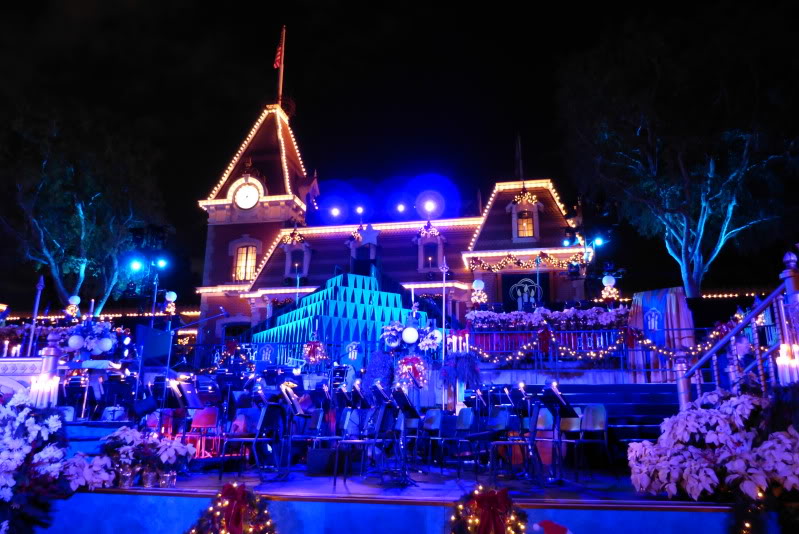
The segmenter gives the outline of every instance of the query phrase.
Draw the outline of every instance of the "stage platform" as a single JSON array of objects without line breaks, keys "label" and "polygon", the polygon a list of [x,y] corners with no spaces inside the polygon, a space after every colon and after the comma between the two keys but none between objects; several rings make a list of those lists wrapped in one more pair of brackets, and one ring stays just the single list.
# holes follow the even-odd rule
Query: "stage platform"
[{"label": "stage platform", "polygon": [[[68,500],[55,502],[55,520],[52,527],[42,532],[73,534],[84,530],[99,533],[138,532],[179,533],[186,532],[222,485],[234,481],[244,484],[270,500],[270,510],[281,534],[301,533],[312,534],[344,533],[353,534],[445,533],[451,504],[475,486],[473,474],[458,481],[452,472],[411,475],[419,486],[403,487],[380,482],[378,477],[353,477],[344,482],[340,479],[335,489],[331,476],[308,476],[300,470],[291,473],[286,481],[270,482],[275,473],[245,472],[242,477],[227,473],[220,482],[215,472],[180,476],[176,489],[113,489],[79,493]],[[570,480],[561,486],[540,487],[526,481],[501,479],[499,485],[508,488],[515,503],[528,511],[531,527],[534,522],[549,519],[569,528],[573,534],[593,533],[617,530],[626,534],[664,532],[728,534],[732,518],[731,507],[724,505],[671,501],[663,499],[638,495],[633,491],[628,478],[620,473],[618,477],[611,474],[595,474],[577,484]],[[480,480],[485,485],[487,478],[481,475]]]}]

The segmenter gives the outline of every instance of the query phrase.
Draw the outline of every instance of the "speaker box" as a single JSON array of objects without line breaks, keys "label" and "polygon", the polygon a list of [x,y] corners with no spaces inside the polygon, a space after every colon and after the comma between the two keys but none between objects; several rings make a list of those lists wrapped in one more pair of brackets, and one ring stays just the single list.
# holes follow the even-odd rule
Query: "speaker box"
[{"label": "speaker box", "polygon": [[157,409],[157,405],[155,399],[152,397],[148,397],[134,402],[133,406],[133,410],[136,417],[140,418],[153,412]]},{"label": "speaker box", "polygon": [[[312,448],[307,450],[307,475],[332,475],[335,456],[335,449]],[[343,460],[343,456],[339,460]]]}]

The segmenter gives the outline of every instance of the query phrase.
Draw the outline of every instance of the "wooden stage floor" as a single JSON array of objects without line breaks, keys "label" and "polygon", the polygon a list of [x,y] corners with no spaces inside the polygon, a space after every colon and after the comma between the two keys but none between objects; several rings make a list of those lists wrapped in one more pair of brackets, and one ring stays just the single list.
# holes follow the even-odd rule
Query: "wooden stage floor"
[{"label": "wooden stage floor", "polygon": [[[382,483],[379,476],[353,476],[344,481],[340,476],[334,488],[332,475],[307,475],[303,466],[295,466],[284,480],[276,480],[276,472],[248,470],[240,476],[234,472],[226,472],[220,481],[216,470],[179,476],[176,488],[169,491],[174,493],[213,495],[227,482],[238,482],[274,500],[375,502],[383,501],[413,504],[435,504],[452,503],[476,487],[473,471],[458,480],[454,469],[445,469],[443,476],[436,467],[431,473],[410,472],[411,478],[417,485],[404,486],[393,482],[389,476],[385,476]],[[696,510],[712,508],[718,510],[728,507],[701,503],[675,501],[635,492],[626,473],[593,472],[581,474],[578,483],[570,472],[568,478],[560,484],[548,483],[543,487],[530,481],[500,477],[496,486],[508,488],[515,502],[524,507],[544,506],[548,508],[590,507],[625,509],[673,509]],[[481,474],[478,483],[489,486],[489,476]]]}]

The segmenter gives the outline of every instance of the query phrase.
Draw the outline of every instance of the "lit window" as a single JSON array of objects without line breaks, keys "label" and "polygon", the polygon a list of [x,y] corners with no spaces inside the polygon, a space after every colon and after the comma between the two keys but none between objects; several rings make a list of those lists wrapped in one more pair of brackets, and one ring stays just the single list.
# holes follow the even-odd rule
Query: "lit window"
[{"label": "lit window", "polygon": [[423,245],[424,257],[424,267],[430,268],[434,268],[438,267],[438,251],[439,245],[436,241],[432,243],[426,243]]},{"label": "lit window", "polygon": [[237,248],[235,259],[233,277],[235,281],[248,281],[253,279],[255,275],[256,257],[256,246],[243,246]]},{"label": "lit window", "polygon": [[534,226],[532,214],[529,212],[522,212],[517,215],[517,237],[534,237]]}]

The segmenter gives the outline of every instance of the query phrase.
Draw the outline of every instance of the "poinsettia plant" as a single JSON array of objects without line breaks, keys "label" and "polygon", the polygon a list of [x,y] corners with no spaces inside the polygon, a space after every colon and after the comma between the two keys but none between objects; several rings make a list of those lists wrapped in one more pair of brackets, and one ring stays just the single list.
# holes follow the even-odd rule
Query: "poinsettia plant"
[{"label": "poinsettia plant", "polygon": [[736,395],[721,390],[705,394],[680,413],[665,420],[661,425],[662,433],[655,443],[647,441],[631,444],[628,449],[628,459],[631,470],[631,480],[637,490],[657,494],[663,492],[670,496],[684,493],[694,499],[742,495],[754,500],[763,499],[768,492],[781,492],[799,490],[799,433],[792,425],[783,430],[774,431],[768,428],[765,412],[771,402],[767,399],[747,394]]},{"label": "poinsettia plant", "polygon": [[66,450],[66,438],[60,413],[52,409],[38,409],[32,405],[28,389],[17,391],[10,400],[0,407],[0,521],[5,528],[15,532],[32,532],[35,526],[45,527],[49,524],[51,499],[68,497],[70,491],[59,481]]}]

